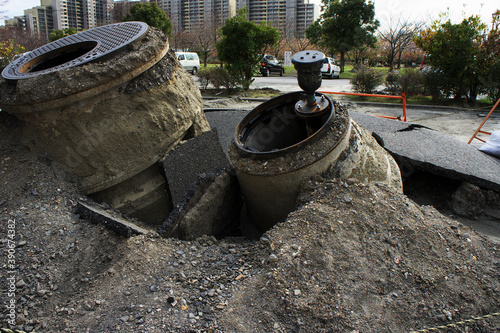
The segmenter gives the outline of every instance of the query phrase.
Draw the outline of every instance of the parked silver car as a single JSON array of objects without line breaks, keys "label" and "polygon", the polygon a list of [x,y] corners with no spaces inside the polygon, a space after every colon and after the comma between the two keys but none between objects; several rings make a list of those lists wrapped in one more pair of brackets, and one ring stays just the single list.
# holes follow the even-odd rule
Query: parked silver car
[{"label": "parked silver car", "polygon": [[340,68],[337,63],[335,59],[327,57],[323,60],[323,65],[321,71],[322,75],[327,77],[331,79],[336,78],[340,78]]}]

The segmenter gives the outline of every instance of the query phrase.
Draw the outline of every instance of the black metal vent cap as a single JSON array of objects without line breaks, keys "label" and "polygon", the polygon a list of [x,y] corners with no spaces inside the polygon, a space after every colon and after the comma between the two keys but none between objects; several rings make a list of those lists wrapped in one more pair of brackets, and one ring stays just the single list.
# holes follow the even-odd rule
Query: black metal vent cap
[{"label": "black metal vent cap", "polygon": [[32,51],[12,62],[2,71],[2,76],[8,80],[16,80],[32,78],[36,76],[77,66],[90,62],[116,51],[133,42],[142,38],[147,34],[149,27],[145,22],[123,22],[95,28],[62,38],[38,48]]}]

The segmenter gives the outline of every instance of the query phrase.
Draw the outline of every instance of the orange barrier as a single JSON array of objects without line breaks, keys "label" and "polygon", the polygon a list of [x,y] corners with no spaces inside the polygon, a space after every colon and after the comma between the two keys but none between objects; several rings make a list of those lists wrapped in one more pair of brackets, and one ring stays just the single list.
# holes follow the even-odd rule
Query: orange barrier
[{"label": "orange barrier", "polygon": [[483,126],[494,111],[496,108],[500,103],[500,98],[495,104],[491,110],[483,121],[473,135],[468,142],[469,145],[473,140],[474,139],[476,139],[484,143],[487,141],[477,137],[478,132],[479,133],[489,135],[491,135],[491,132],[481,131],[482,126]]},{"label": "orange barrier", "polygon": [[357,93],[339,92],[323,91],[319,91],[317,92],[327,94],[348,95],[360,96],[373,97],[378,97],[385,98],[400,99],[402,100],[403,110],[403,115],[399,117],[386,116],[378,115],[376,116],[379,117],[389,119],[401,120],[405,122],[407,121],[406,103],[406,99],[405,94],[403,91],[402,96],[388,95],[371,94]]}]

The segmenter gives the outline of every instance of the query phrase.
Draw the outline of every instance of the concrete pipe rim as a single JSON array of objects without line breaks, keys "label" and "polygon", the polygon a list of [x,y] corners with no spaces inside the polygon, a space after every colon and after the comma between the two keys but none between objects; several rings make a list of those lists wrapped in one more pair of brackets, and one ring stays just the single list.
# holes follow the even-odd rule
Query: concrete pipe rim
[{"label": "concrete pipe rim", "polygon": [[264,116],[263,113],[270,110],[269,109],[273,104],[290,102],[299,99],[303,94],[302,90],[282,95],[262,103],[245,116],[235,129],[234,142],[240,154],[247,157],[251,156],[258,159],[267,159],[286,154],[295,152],[302,149],[306,145],[315,142],[321,138],[324,131],[330,124],[333,117],[335,117],[335,111],[333,107],[333,103],[328,96],[317,92],[315,96],[323,96],[327,99],[330,106],[328,110],[324,114],[329,113],[322,126],[311,135],[304,139],[296,143],[281,149],[276,149],[269,151],[258,151],[247,148],[244,142],[243,143],[244,132],[247,127],[257,121]]}]

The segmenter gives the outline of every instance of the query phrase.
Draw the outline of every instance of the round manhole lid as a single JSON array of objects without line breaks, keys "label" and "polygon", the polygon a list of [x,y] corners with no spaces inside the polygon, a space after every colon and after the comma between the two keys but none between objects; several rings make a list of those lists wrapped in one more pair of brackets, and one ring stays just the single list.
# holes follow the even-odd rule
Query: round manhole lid
[{"label": "round manhole lid", "polygon": [[10,63],[2,72],[2,76],[8,80],[17,80],[30,78],[35,76],[81,65],[95,60],[116,51],[133,42],[143,37],[147,34],[149,27],[145,22],[123,22],[108,25],[92,29],[68,36],[40,47]]}]

